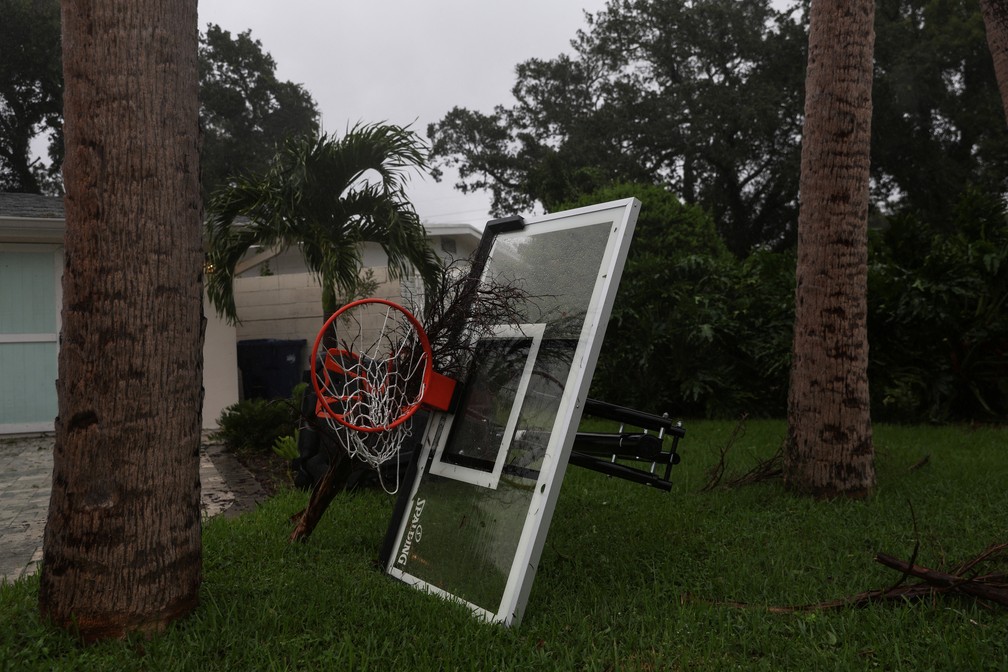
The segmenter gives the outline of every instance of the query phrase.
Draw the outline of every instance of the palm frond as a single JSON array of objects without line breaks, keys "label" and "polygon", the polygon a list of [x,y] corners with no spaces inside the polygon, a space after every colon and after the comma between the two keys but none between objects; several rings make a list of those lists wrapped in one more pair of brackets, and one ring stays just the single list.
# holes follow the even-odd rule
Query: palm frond
[{"label": "palm frond", "polygon": [[410,129],[388,124],[357,124],[340,139],[324,134],[291,138],[279,149],[270,169],[261,174],[236,177],[212,197],[208,207],[207,236],[214,272],[207,282],[209,296],[219,313],[234,323],[237,319],[233,296],[235,269],[251,246],[258,245],[284,250],[299,245],[308,270],[328,289],[351,290],[356,284],[362,261],[360,248],[368,240],[379,244],[388,255],[390,276],[402,277],[414,266],[428,288],[434,288],[440,277],[440,261],[431,248],[424,229],[404,190],[411,169],[427,169],[426,148],[421,139]]}]

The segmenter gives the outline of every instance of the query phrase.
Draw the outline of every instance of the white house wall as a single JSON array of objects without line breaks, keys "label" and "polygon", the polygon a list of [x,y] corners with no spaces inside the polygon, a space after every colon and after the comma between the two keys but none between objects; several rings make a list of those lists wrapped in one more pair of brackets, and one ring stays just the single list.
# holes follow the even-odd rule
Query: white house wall
[{"label": "white house wall", "polygon": [[[214,428],[222,409],[238,400],[237,341],[257,339],[305,340],[304,363],[322,321],[321,288],[305,270],[299,250],[294,249],[269,259],[268,272],[274,274],[262,276],[263,267],[253,267],[236,280],[236,302],[242,323],[236,327],[221,320],[207,300],[203,303],[207,321],[204,348],[204,383],[203,428]],[[0,309],[0,341],[10,344],[7,361],[0,373],[12,380],[37,381],[40,398],[33,402],[51,409],[42,414],[19,413],[14,419],[13,400],[28,396],[28,382],[13,383],[0,393],[11,404],[8,416],[0,421],[0,433],[51,430],[56,406],[55,375],[58,322],[61,304],[59,275],[62,269],[61,249],[64,230],[62,204],[59,198],[17,194],[4,194],[0,214],[0,249],[26,253],[42,249],[55,255],[53,265],[56,297],[48,307],[32,300],[36,308],[48,311],[57,326],[36,334],[21,335],[22,328],[13,326],[13,316]],[[443,258],[467,258],[479,242],[479,229],[468,225],[424,223],[436,251]],[[368,243],[362,250],[363,265],[371,268],[380,286],[376,295],[396,300],[416,286],[417,277],[388,282],[385,256],[379,246]],[[33,348],[40,343],[51,345],[51,351],[44,355],[45,365],[33,364],[31,373],[19,374],[13,371],[12,358],[23,340]],[[13,309],[12,295],[22,293],[8,288],[7,309]]]},{"label": "white house wall", "polygon": [[[0,434],[53,431],[56,412],[56,370],[58,354],[59,315],[61,303],[62,246],[49,244],[0,243],[0,253],[10,262],[42,257],[50,259],[47,272],[52,274],[51,283],[37,283],[33,287],[10,286],[5,282],[0,289],[0,411]],[[219,319],[206,302],[207,320],[204,345],[204,395],[202,428],[215,429],[222,409],[238,400],[238,383],[235,328]],[[13,310],[36,310],[32,322],[41,325],[29,330],[19,324],[28,318],[17,318]],[[38,296],[37,290],[45,284],[52,296],[45,300]]]},{"label": "white house wall", "polygon": [[217,420],[224,408],[239,400],[238,383],[236,337],[236,329],[216,314],[208,299],[204,296],[204,310],[207,321],[204,340],[204,370],[203,374],[204,396],[202,415],[202,428],[207,429],[214,429],[218,428]]},{"label": "white house wall", "polygon": [[[236,331],[238,341],[263,339],[304,340],[306,344],[302,357],[306,363],[315,338],[322,324],[322,288],[312,275],[307,273],[299,250],[291,248],[242,273],[235,281],[235,303],[240,322]],[[420,284],[417,277],[389,280],[387,266],[387,258],[378,244],[366,243],[360,253],[365,271],[370,270],[379,286],[375,296],[401,302],[404,293],[419,293]],[[434,249],[443,259],[468,258],[478,245],[479,237],[468,227],[453,227],[451,236],[431,235]]]},{"label": "white house wall", "polygon": [[[295,273],[237,278],[235,284],[235,303],[240,323],[236,329],[237,341],[264,339],[293,340],[304,340],[306,345],[302,355],[306,362],[315,338],[322,324],[322,288],[310,273]],[[379,286],[376,296],[399,301],[401,287],[399,281],[388,281],[387,267],[370,268]]]}]

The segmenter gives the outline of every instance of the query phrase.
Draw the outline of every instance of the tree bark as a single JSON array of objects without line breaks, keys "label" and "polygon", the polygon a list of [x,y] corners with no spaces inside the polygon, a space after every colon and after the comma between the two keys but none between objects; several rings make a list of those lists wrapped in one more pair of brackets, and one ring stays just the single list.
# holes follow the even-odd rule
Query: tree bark
[{"label": "tree bark", "polygon": [[795,491],[821,498],[840,496],[861,497],[871,494],[875,483],[874,460],[867,377],[868,348],[866,324],[867,230],[874,7],[873,0],[812,0],[811,7],[804,129],[802,145],[795,327],[784,470],[786,484]]},{"label": "tree bark", "polygon": [[1008,0],[980,0],[989,49],[993,58],[994,66],[1000,94],[1007,122],[1008,122]]},{"label": "tree bark", "polygon": [[41,613],[58,625],[75,631],[86,641],[160,629],[196,607],[201,577],[201,538],[199,460],[202,390],[202,249],[198,151],[197,0],[117,0],[101,3],[65,0],[62,5],[65,93],[65,143],[66,226],[62,325],[52,494],[45,536],[39,600]]}]

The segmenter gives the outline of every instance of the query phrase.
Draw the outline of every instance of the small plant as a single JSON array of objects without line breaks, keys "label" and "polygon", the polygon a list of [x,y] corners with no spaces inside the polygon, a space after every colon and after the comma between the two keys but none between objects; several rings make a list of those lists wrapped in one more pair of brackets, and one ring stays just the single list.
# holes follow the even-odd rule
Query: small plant
[{"label": "small plant", "polygon": [[278,437],[273,444],[273,452],[282,458],[288,461],[292,461],[299,456],[298,441],[298,437],[299,431],[296,430],[294,434]]}]

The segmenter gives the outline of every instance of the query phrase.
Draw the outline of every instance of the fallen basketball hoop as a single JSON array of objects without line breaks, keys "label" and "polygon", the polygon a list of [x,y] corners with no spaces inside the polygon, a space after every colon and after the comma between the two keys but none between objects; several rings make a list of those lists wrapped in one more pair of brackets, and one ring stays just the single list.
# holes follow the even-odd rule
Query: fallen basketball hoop
[{"label": "fallen basketball hoop", "polygon": [[641,458],[668,467],[678,459],[674,451],[658,448],[667,435],[675,444],[682,432],[666,419],[650,416],[646,422],[658,421],[653,437],[577,437],[578,424],[586,410],[615,411],[617,407],[588,404],[587,394],[640,206],[635,198],[549,215],[527,222],[511,220],[489,224],[480,247],[486,248],[483,276],[519,279],[532,299],[518,309],[518,319],[482,336],[473,349],[474,363],[462,381],[456,413],[432,412],[412,473],[406,475],[381,558],[388,574],[416,587],[462,602],[485,619],[512,625],[521,620],[568,462],[655,485],[668,475],[624,466],[622,458]]},{"label": "fallen basketball hoop", "polygon": [[[318,415],[349,457],[339,468],[346,470],[355,459],[380,470],[388,463],[402,464],[402,447],[408,438],[414,449],[406,474],[394,473],[399,495],[380,558],[386,573],[418,588],[459,601],[487,620],[513,625],[522,617],[567,463],[668,491],[683,429],[667,418],[586,398],[640,206],[635,198],[545,216],[528,222],[516,217],[488,223],[469,282],[487,282],[494,277],[520,282],[525,293],[510,322],[467,332],[465,373],[456,381],[440,375],[421,321],[399,305],[381,299],[353,302],[330,318],[316,340],[311,360]],[[578,433],[583,413],[620,422],[617,432]],[[312,493],[313,500],[328,492],[321,482]],[[412,419],[422,408],[427,416],[423,426]]]}]

